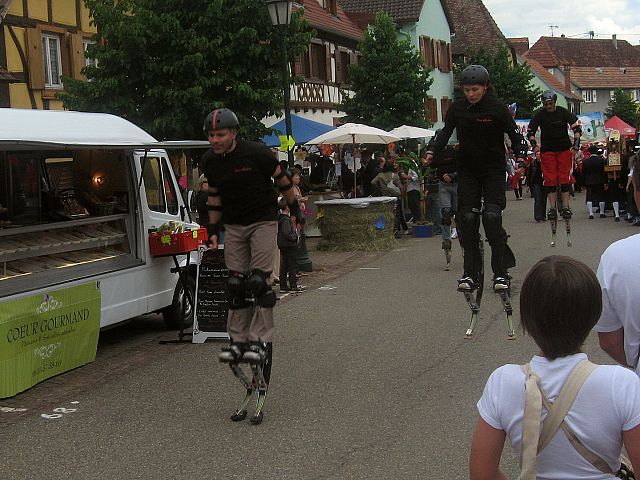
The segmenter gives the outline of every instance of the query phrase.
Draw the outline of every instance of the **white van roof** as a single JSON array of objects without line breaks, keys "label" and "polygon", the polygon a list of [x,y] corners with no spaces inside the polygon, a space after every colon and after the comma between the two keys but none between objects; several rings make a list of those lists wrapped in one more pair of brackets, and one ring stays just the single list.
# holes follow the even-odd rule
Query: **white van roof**
[{"label": "white van roof", "polygon": [[79,148],[100,148],[104,149],[135,148],[145,149],[156,148],[205,148],[210,145],[205,141],[181,141],[159,142],[145,131],[123,118],[110,114],[52,110],[34,110],[10,108],[0,108],[0,149],[17,149],[40,148],[62,149]]}]

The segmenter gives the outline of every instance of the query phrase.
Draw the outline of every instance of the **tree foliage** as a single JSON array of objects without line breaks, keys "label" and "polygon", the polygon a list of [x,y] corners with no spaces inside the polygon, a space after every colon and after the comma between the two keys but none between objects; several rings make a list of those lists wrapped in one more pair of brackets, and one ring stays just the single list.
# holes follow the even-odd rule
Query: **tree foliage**
[{"label": "tree foliage", "polygon": [[509,53],[506,47],[500,46],[494,54],[483,48],[471,53],[468,62],[462,65],[457,65],[455,71],[457,75],[467,66],[472,64],[483,65],[488,71],[498,99],[506,105],[517,103],[516,118],[531,118],[535,109],[540,105],[540,96],[542,92],[538,87],[532,86],[530,82],[534,76],[529,66],[524,64],[511,65]]},{"label": "tree foliage", "polygon": [[406,124],[418,126],[430,126],[426,119],[426,106],[427,93],[432,81],[429,77],[429,72],[423,64],[420,54],[408,40],[398,40],[395,24],[389,15],[382,11],[376,15],[375,25],[365,33],[364,38],[358,47],[363,56],[358,64],[349,66],[349,72],[353,94],[350,98],[344,96],[341,107],[347,114],[348,121],[363,123],[387,130]]},{"label": "tree foliage", "polygon": [[640,127],[640,112],[638,103],[634,101],[630,94],[625,93],[623,89],[616,87],[613,98],[609,102],[608,107],[605,111],[605,115],[609,119],[616,115],[625,122],[634,127]]},{"label": "tree foliage", "polygon": [[[65,78],[66,92],[59,96],[67,109],[107,112],[124,117],[143,128],[159,139],[203,138],[202,120],[213,108],[226,107],[235,111],[240,119],[241,133],[248,138],[258,138],[265,130],[259,119],[279,112],[283,105],[283,68],[282,45],[279,33],[272,25],[265,4],[252,0],[85,0],[97,30],[96,43],[88,48],[87,57],[97,60],[97,66],[86,66],[83,71],[89,82]],[[298,11],[287,30],[287,42],[289,59],[299,54],[308,44],[312,35]]]}]

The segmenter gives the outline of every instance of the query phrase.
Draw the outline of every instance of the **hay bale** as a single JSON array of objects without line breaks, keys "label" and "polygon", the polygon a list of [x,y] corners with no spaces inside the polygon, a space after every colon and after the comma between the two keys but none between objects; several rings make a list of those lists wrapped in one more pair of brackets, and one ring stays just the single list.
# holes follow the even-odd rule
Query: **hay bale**
[{"label": "hay bale", "polygon": [[393,234],[395,197],[368,197],[360,199],[347,199],[324,201],[317,202],[319,224],[322,238],[318,245],[318,250],[333,251],[374,251],[391,249],[397,244]]}]

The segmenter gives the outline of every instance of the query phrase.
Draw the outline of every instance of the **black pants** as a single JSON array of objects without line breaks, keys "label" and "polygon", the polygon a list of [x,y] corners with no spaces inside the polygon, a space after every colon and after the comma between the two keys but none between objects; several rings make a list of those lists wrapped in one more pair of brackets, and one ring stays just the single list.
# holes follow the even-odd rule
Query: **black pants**
[{"label": "black pants", "polygon": [[[485,207],[504,209],[506,205],[505,186],[505,176],[504,171],[492,171],[479,174],[473,174],[466,172],[459,172],[458,195],[458,212],[457,221],[460,231],[460,241],[464,251],[464,273],[478,280],[479,266],[481,261],[479,247],[480,238],[479,229],[481,218],[480,210],[483,198]],[[491,247],[491,264],[494,275],[503,276],[507,274],[504,260],[506,255],[507,235],[502,225],[501,216],[496,223],[484,224],[486,237]]]},{"label": "black pants", "polygon": [[400,229],[404,230],[404,231],[408,230],[407,224],[404,218],[404,215],[402,203],[402,196],[397,197],[396,206],[394,210],[395,215],[394,218],[394,231],[400,231]]},{"label": "black pants", "polygon": [[407,196],[408,206],[412,216],[414,223],[421,220],[420,199],[420,192],[417,190],[407,190]]},{"label": "black pants", "polygon": [[542,221],[546,220],[546,215],[547,195],[542,184],[531,184],[531,190],[533,195],[534,201],[534,219],[537,221]]},{"label": "black pants", "polygon": [[293,246],[291,247],[279,248],[280,252],[280,289],[297,288],[297,279],[296,275],[297,265],[297,258],[298,246]]}]

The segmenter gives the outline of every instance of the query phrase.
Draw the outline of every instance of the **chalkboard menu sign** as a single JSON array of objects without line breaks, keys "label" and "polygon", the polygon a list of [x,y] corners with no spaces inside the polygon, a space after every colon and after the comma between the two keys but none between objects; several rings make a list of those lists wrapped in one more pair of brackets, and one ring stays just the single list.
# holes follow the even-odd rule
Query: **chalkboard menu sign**
[{"label": "chalkboard menu sign", "polygon": [[226,332],[227,324],[228,304],[226,290],[226,282],[229,274],[224,261],[224,249],[207,249],[201,246],[198,252],[200,257],[196,286],[196,304],[193,343],[202,343],[208,338],[229,338]]}]

